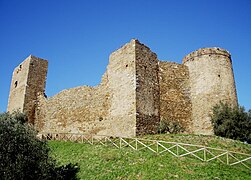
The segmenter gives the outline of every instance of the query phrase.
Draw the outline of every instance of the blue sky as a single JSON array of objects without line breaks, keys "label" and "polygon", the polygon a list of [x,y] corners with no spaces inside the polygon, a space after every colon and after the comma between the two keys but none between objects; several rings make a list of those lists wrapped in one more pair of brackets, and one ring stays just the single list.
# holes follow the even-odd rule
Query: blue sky
[{"label": "blue sky", "polygon": [[181,59],[189,53],[203,47],[221,47],[231,52],[239,103],[247,109],[251,109],[251,62],[250,58],[251,50],[251,0],[245,0],[152,0],[39,0],[0,0],[0,88],[0,112],[6,111],[12,72],[16,66],[31,54],[49,60],[49,66],[46,89],[46,94],[51,97],[64,89],[84,85],[94,86],[99,83],[108,63],[109,54],[134,38],[138,39],[149,47],[157,54],[159,59],[181,63]]}]

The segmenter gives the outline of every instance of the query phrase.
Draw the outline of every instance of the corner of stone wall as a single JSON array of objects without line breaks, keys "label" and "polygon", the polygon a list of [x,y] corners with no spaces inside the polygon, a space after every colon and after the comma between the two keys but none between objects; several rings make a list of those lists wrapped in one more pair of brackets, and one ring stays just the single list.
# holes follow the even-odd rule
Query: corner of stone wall
[{"label": "corner of stone wall", "polygon": [[109,121],[110,127],[107,133],[117,136],[132,137],[136,135],[136,94],[135,90],[136,88],[135,59],[135,48],[136,40],[131,40],[131,41],[112,53],[109,59],[109,63],[107,68],[108,86],[108,90],[110,94],[111,100],[111,106],[109,110]]},{"label": "corner of stone wall", "polygon": [[158,70],[159,72],[157,55],[151,51],[148,47],[138,41],[134,41],[136,42],[136,134],[138,135],[149,134],[153,134],[157,133],[159,125],[160,117],[159,111],[160,107],[159,100],[160,100],[159,89],[159,83]]},{"label": "corner of stone wall", "polygon": [[40,92],[37,95],[37,99],[35,107],[35,117],[34,126],[36,130],[40,132],[44,130],[43,129],[45,124],[45,117],[46,111],[45,113],[46,108],[45,108],[47,104],[47,99],[44,93]]}]

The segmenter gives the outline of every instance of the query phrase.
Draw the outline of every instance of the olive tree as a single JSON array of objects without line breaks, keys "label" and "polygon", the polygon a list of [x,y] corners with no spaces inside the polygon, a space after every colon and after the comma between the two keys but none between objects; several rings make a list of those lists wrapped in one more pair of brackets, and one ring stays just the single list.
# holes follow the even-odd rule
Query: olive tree
[{"label": "olive tree", "polygon": [[56,163],[54,159],[49,155],[50,149],[46,141],[43,141],[37,138],[37,134],[33,127],[27,123],[26,124],[27,119],[25,115],[21,113],[15,113],[11,114],[7,113],[2,113],[0,116],[0,175],[1,179],[63,179],[76,179],[76,173],[78,172],[79,168],[72,164],[69,164],[65,166],[56,167]]},{"label": "olive tree", "polygon": [[243,141],[250,143],[251,141],[251,110],[248,111],[250,112],[245,112],[245,111],[244,107],[237,106],[235,107],[231,107],[227,104],[221,103],[213,107],[213,113],[211,116],[211,120],[212,122],[215,135],[216,135],[233,139]]}]

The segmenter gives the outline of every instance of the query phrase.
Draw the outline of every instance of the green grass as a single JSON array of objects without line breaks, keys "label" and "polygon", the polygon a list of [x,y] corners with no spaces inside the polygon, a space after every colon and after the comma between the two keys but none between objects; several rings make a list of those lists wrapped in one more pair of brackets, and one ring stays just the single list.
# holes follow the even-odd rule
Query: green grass
[{"label": "green grass", "polygon": [[[113,147],[98,145],[80,144],[78,143],[68,142],[50,141],[49,144],[52,150],[52,154],[56,159],[60,165],[70,163],[78,163],[80,166],[80,171],[77,176],[81,179],[251,179],[251,171],[241,166],[228,166],[216,161],[206,163],[191,157],[176,158],[169,154],[158,155],[148,151],[135,151],[129,148],[117,149]],[[225,149],[229,148],[234,151],[239,151],[247,153],[250,153],[251,149],[251,145],[246,145],[240,142],[211,136],[171,135],[156,135],[154,136],[146,136],[143,138],[154,139],[159,139],[204,145],[206,144],[211,147],[211,146]]]},{"label": "green grass", "polygon": [[144,136],[141,138],[157,140],[162,140],[170,142],[180,142],[184,143],[200,145],[215,148],[217,148],[230,151],[238,152],[242,153],[251,154],[251,145],[249,144],[244,144],[243,142],[230,139],[224,138],[218,136],[210,135],[212,136],[206,135],[199,135],[179,134],[174,134],[176,135],[171,134],[167,134],[163,135],[164,134],[160,134],[156,135],[150,135]]}]

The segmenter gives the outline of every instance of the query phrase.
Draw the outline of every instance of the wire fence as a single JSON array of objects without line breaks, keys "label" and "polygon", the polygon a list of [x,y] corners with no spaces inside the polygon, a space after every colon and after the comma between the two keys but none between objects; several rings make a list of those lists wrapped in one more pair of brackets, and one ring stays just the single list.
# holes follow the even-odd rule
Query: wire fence
[{"label": "wire fence", "polygon": [[93,145],[95,144],[110,145],[120,149],[126,147],[130,148],[137,151],[144,150],[148,150],[154,153],[162,154],[167,153],[172,155],[177,158],[187,156],[192,157],[204,162],[208,162],[216,160],[224,164],[232,166],[237,165],[241,165],[246,168],[251,169],[251,155],[243,153],[236,152],[215,148],[191,144],[180,143],[176,142],[170,142],[159,140],[154,140],[135,138],[131,138],[117,137],[98,135],[85,134],[63,133],[41,133],[37,135],[41,139],[51,140],[70,141],[83,143],[87,143]]}]

